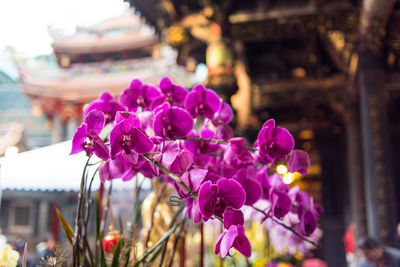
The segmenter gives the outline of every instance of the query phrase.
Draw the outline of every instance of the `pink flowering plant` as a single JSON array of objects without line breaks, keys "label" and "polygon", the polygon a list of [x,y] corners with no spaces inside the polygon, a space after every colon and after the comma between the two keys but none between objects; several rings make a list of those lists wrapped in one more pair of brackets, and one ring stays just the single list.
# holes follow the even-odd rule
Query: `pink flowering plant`
[{"label": "pink flowering plant", "polygon": [[[294,149],[294,139],[287,129],[277,126],[273,119],[266,121],[263,125],[254,144],[248,144],[244,137],[233,137],[233,131],[229,125],[233,117],[233,112],[229,104],[223,102],[213,90],[197,85],[190,91],[174,83],[168,78],[163,78],[158,87],[147,85],[135,78],[116,100],[107,92],[102,93],[99,99],[89,104],[84,113],[84,120],[73,137],[71,155],[84,151],[89,158],[84,170],[91,166],[90,157],[94,154],[102,160],[97,167],[102,184],[114,179],[131,180],[139,173],[150,179],[158,179],[174,187],[185,206],[183,216],[177,217],[176,222],[163,238],[176,231],[181,217],[191,219],[194,223],[205,222],[209,220],[220,220],[225,230],[218,237],[215,246],[215,254],[219,254],[223,258],[231,255],[232,248],[238,251],[246,257],[251,257],[251,244],[245,233],[244,209],[250,209],[259,215],[253,217],[262,223],[281,226],[298,241],[317,245],[307,238],[315,232],[322,208],[314,203],[313,198],[298,188],[290,188],[272,168],[276,160],[287,160],[288,171],[306,174],[310,163],[309,157],[305,151]],[[81,236],[85,226],[82,222],[84,197],[87,180],[84,171],[74,237],[72,238],[74,264],[83,261],[89,264],[97,265],[97,257],[85,252],[85,239]],[[136,263],[144,262],[146,257],[156,250],[152,246]],[[112,128],[107,137],[100,137],[107,124]],[[155,245],[161,246],[163,239]]]}]

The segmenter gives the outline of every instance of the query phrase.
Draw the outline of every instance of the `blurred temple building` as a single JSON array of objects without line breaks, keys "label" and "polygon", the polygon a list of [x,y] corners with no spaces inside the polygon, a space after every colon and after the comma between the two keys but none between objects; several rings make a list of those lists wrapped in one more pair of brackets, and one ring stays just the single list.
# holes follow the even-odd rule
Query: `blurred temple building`
[{"label": "blurred temple building", "polygon": [[[107,91],[115,96],[123,91],[135,77],[147,83],[156,84],[165,76],[169,76],[178,83],[189,87],[195,84],[195,75],[176,63],[176,53],[171,49],[162,47],[158,37],[151,28],[143,23],[140,17],[131,13],[103,21],[91,28],[78,28],[75,34],[66,36],[52,29],[54,54],[40,56],[31,60],[17,61],[21,81],[10,78],[0,70],[0,165],[1,169],[0,184],[0,225],[5,235],[11,238],[22,238],[28,242],[29,250],[33,250],[44,234],[51,232],[56,239],[64,237],[54,209],[58,208],[69,223],[73,226],[76,212],[77,198],[81,176],[86,156],[83,152],[78,155],[69,156],[71,145],[70,139],[81,122],[85,105],[98,98],[102,91]],[[37,147],[42,148],[22,152]]]},{"label": "blurred temple building", "polygon": [[50,132],[45,119],[39,111],[35,110],[29,99],[21,90],[19,83],[18,75],[12,72],[13,64],[5,53],[1,53],[0,56],[0,85],[0,156],[4,155],[8,150],[11,154],[14,151],[23,151],[32,148],[49,144],[50,136]]},{"label": "blurred temple building", "polygon": [[53,45],[54,55],[44,56],[34,62],[20,63],[19,67],[21,75],[22,89],[45,115],[51,125],[52,131],[52,142],[56,143],[72,138],[76,128],[81,122],[85,105],[97,98],[103,91],[107,91],[116,96],[126,88],[134,78],[140,79],[146,83],[157,84],[162,77],[169,76],[178,83],[191,87],[195,83],[194,75],[176,64],[176,54],[172,50],[161,46],[159,38],[151,27],[143,23],[139,16],[135,15],[131,12],[106,20],[88,28],[78,27],[75,33],[70,35],[65,35],[51,28],[50,32],[54,40]]},{"label": "blurred temple building", "polygon": [[206,85],[217,90],[226,100],[231,101],[237,116],[236,131],[254,140],[258,130],[266,119],[272,118],[295,134],[297,147],[310,152],[312,163],[309,175],[302,177],[289,177],[287,183],[298,184],[303,189],[312,193],[325,209],[322,222],[323,236],[321,255],[332,266],[346,266],[342,238],[345,228],[352,222],[356,223],[357,235],[368,234],[379,237],[387,244],[393,243],[395,225],[400,219],[400,195],[393,192],[400,187],[400,166],[397,155],[400,146],[400,100],[400,1],[388,0],[268,0],[231,1],[212,0],[128,0],[146,22],[154,26],[161,39],[178,50],[178,63],[190,69],[200,63],[206,63],[208,70]]}]

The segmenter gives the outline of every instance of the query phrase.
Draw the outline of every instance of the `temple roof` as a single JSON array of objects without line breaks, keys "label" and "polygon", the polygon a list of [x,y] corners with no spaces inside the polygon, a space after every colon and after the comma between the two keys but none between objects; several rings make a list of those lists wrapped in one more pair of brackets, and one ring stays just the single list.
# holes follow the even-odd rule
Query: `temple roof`
[{"label": "temple roof", "polygon": [[100,93],[104,91],[108,91],[113,94],[119,94],[127,87],[134,78],[140,79],[146,83],[157,85],[163,76],[169,76],[178,83],[188,87],[195,85],[194,75],[188,72],[182,67],[176,65],[174,60],[170,58],[161,58],[159,59],[147,58],[142,59],[111,61],[107,61],[98,63],[76,64],[67,69],[50,69],[44,68],[35,70],[21,66],[22,90],[27,94],[34,97],[43,97],[69,101],[74,101],[84,103],[97,98]]},{"label": "temple roof", "polygon": [[99,53],[120,51],[144,47],[158,43],[158,38],[150,27],[144,24],[137,15],[131,14],[125,14],[120,16],[106,20],[94,26],[87,28],[78,28],[76,32],[72,35],[61,35],[57,32],[51,31],[50,32],[54,39],[53,46],[55,53],[71,54],[94,53]]}]

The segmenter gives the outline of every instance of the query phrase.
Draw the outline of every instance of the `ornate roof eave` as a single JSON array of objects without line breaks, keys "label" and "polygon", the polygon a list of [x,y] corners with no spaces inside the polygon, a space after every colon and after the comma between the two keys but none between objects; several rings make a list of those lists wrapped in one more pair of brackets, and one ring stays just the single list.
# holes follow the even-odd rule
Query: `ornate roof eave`
[{"label": "ornate roof eave", "polygon": [[106,40],[101,37],[91,40],[83,42],[63,42],[53,43],[53,48],[55,53],[72,54],[99,53],[112,52],[116,52],[120,51],[138,49],[148,47],[155,45],[159,43],[159,38],[155,36],[139,39],[137,34],[131,34],[133,35],[128,35],[121,38],[110,38]]},{"label": "ornate roof eave", "polygon": [[[97,64],[98,63],[78,64],[66,70],[60,70],[53,76],[44,76],[28,69],[23,70],[21,85],[23,92],[34,98],[48,98],[80,103],[84,103],[97,98],[100,93],[104,91],[108,91],[113,94],[119,94],[129,85],[133,78],[137,78],[148,84],[158,84],[161,78],[165,76],[169,76],[178,83],[189,88],[195,84],[194,75],[186,71],[183,67],[177,66],[173,60],[169,58],[162,58],[158,59],[148,58],[129,60]],[[117,72],[105,72],[102,70],[108,68],[114,68]],[[119,68],[122,71],[118,72]]]}]

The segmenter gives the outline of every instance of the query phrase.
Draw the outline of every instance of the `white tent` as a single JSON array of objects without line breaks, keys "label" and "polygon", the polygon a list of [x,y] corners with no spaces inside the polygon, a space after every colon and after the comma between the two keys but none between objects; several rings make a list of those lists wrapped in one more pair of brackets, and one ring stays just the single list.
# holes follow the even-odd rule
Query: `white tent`
[{"label": "white tent", "polygon": [[[1,171],[0,182],[1,189],[18,190],[46,190],[79,191],[83,169],[87,158],[84,152],[73,155],[69,155],[70,150],[72,145],[71,141],[64,142],[20,153],[11,157],[4,157],[0,158]],[[128,189],[134,186],[133,179],[129,182],[123,182],[119,179],[113,180],[113,188],[120,189]],[[98,188],[100,182],[98,175],[93,182],[93,189]],[[145,188],[150,186],[150,179],[148,179]],[[91,166],[89,174],[93,172],[95,168]],[[97,162],[94,158],[92,162]]]}]

